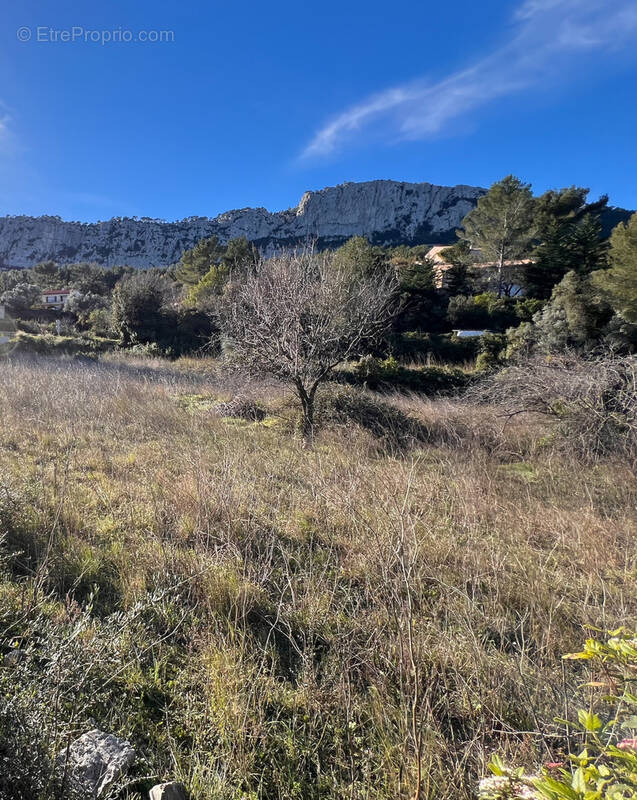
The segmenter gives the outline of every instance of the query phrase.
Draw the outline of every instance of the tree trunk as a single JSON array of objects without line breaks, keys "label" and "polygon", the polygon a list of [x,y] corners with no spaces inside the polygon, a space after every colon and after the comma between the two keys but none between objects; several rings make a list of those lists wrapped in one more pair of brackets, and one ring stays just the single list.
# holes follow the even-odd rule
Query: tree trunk
[{"label": "tree trunk", "polygon": [[498,298],[502,297],[503,283],[504,256],[504,251],[500,251],[498,266]]},{"label": "tree trunk", "polygon": [[297,392],[301,403],[302,415],[302,424],[301,428],[303,437],[308,443],[312,443],[314,436],[314,417],[315,395],[318,383],[315,383],[308,392],[301,381],[297,379],[296,384]]}]

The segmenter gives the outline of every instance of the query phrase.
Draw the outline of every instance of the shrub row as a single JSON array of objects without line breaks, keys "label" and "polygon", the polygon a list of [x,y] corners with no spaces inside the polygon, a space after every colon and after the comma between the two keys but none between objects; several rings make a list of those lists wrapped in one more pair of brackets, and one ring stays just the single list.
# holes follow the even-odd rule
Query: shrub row
[{"label": "shrub row", "polygon": [[118,344],[115,340],[94,338],[59,336],[48,334],[30,334],[20,330],[11,343],[11,352],[46,355],[93,356],[118,349]]},{"label": "shrub row", "polygon": [[393,357],[382,360],[369,356],[363,358],[351,367],[340,371],[339,376],[346,382],[366,386],[371,389],[377,389],[388,387],[417,391],[434,396],[455,394],[466,388],[473,381],[469,374],[457,368],[437,367],[432,366],[412,368],[402,365]]}]

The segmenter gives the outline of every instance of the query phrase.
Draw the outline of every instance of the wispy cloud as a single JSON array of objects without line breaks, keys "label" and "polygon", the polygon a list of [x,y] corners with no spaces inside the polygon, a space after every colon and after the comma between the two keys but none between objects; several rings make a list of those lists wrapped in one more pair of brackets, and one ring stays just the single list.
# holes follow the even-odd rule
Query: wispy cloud
[{"label": "wispy cloud", "polygon": [[606,50],[619,50],[637,40],[637,5],[634,0],[525,0],[514,13],[506,42],[473,64],[433,83],[421,77],[408,84],[392,88],[369,97],[335,117],[318,131],[301,154],[304,159],[331,155],[358,134],[370,132],[376,127],[389,132],[392,139],[415,140],[444,132],[452,120],[500,98],[537,85],[556,85],[568,75],[568,65],[584,55]]},{"label": "wispy cloud", "polygon": [[22,149],[20,142],[15,131],[14,121],[10,112],[6,105],[0,99],[0,166],[8,164],[13,165],[15,158],[21,153]]},{"label": "wispy cloud", "polygon": [[0,147],[3,150],[10,140],[10,136],[9,119],[8,115],[2,113],[0,108]]}]

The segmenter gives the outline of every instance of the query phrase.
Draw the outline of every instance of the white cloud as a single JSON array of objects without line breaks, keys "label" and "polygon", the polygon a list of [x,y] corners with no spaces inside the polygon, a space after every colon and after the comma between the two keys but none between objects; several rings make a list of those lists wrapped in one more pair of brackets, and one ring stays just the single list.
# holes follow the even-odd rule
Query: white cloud
[{"label": "white cloud", "polygon": [[0,142],[5,141],[9,136],[9,119],[6,115],[0,118]]},{"label": "white cloud", "polygon": [[3,157],[3,160],[13,159],[20,150],[14,131],[13,121],[8,111],[0,100],[0,157]]},{"label": "white cloud", "polygon": [[418,139],[445,132],[452,120],[497,99],[542,83],[554,85],[565,78],[569,64],[584,54],[602,50],[618,50],[637,39],[637,4],[632,0],[526,0],[518,8],[514,15],[508,40],[481,60],[436,82],[420,78],[410,83],[383,91],[342,112],[319,130],[302,153],[303,158],[323,157],[333,153],[363,130],[369,132],[377,125],[389,131],[393,139]]},{"label": "white cloud", "polygon": [[564,5],[563,0],[525,0],[515,13],[515,18],[522,20],[530,19],[539,14],[543,14]]}]

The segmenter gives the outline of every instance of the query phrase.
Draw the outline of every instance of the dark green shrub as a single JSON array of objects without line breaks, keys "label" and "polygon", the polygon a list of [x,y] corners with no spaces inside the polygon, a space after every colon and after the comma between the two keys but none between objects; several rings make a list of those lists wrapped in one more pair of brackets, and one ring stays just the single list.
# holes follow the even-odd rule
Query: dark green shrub
[{"label": "dark green shrub", "polygon": [[529,321],[532,317],[542,306],[542,301],[534,299],[510,297],[498,297],[494,292],[485,292],[471,297],[459,296],[451,297],[448,308],[448,315],[450,323],[454,328],[497,331],[502,333],[508,328],[516,326],[525,321]]},{"label": "dark green shrub", "polygon": [[478,352],[478,340],[472,337],[460,338],[450,333],[445,334],[416,331],[409,331],[394,336],[390,342],[392,353],[399,359],[422,361],[431,359],[450,364],[461,364],[475,359]]},{"label": "dark green shrub", "polygon": [[15,321],[15,328],[20,331],[31,334],[40,334],[43,326],[36,321],[32,320],[19,319]]},{"label": "dark green shrub", "polygon": [[393,357],[382,360],[368,356],[357,362],[351,370],[343,370],[340,374],[348,382],[364,385],[372,389],[387,387],[392,387],[422,392],[429,395],[448,395],[456,393],[466,387],[471,379],[463,370],[438,367],[427,367],[409,368],[402,365]]},{"label": "dark green shrub", "polygon": [[480,372],[486,372],[494,370],[500,367],[504,362],[504,358],[507,345],[507,336],[504,334],[486,334],[478,339],[479,343],[479,353],[476,362],[476,369]]}]

